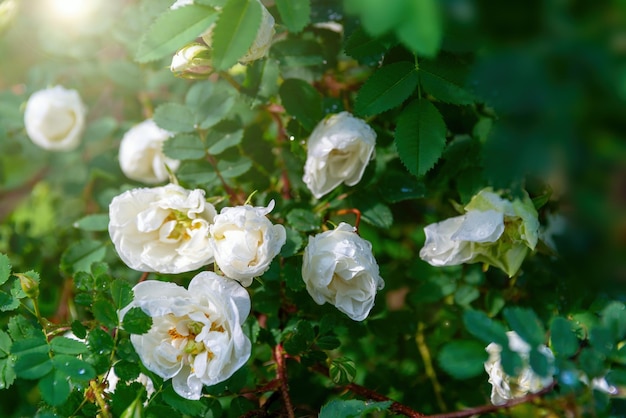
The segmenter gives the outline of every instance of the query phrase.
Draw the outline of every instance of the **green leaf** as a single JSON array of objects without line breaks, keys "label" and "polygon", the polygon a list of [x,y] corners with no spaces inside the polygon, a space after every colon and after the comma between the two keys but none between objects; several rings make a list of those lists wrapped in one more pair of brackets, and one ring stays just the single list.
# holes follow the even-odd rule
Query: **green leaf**
[{"label": "green leaf", "polygon": [[303,80],[292,78],[284,81],[279,89],[279,93],[282,103],[289,114],[298,120],[305,129],[312,131],[323,116],[322,105],[322,98],[319,92],[312,86]]},{"label": "green leaf", "polygon": [[345,358],[337,358],[332,361],[329,367],[329,374],[333,382],[339,385],[346,385],[350,383],[355,379],[357,370],[356,371],[355,363],[351,359]]},{"label": "green leaf", "polygon": [[199,159],[205,157],[206,153],[204,144],[198,135],[193,134],[179,134],[165,141],[163,145],[163,151],[165,155],[171,158],[179,160]]},{"label": "green leaf", "polygon": [[65,355],[63,354],[54,356],[52,360],[55,368],[58,371],[64,376],[76,381],[87,381],[95,378],[96,374],[92,365],[83,360],[72,355]]},{"label": "green leaf", "polygon": [[16,377],[14,369],[13,357],[8,357],[6,358],[0,358],[0,390],[5,389],[11,386],[15,380]]},{"label": "green leaf", "polygon": [[152,318],[144,312],[138,307],[134,307],[129,310],[124,316],[122,325],[124,329],[128,332],[132,334],[144,334],[149,331],[152,325]]},{"label": "green leaf", "polygon": [[227,160],[219,160],[217,167],[222,177],[226,179],[229,178],[234,178],[239,176],[247,172],[252,166],[252,161],[247,157],[243,157],[243,156],[231,161]]},{"label": "green leaf", "polygon": [[83,342],[73,339],[61,336],[57,336],[50,341],[50,347],[55,354],[70,354],[75,355],[82,354],[88,351],[87,345]]},{"label": "green leaf", "polygon": [[106,244],[99,241],[84,239],[70,245],[64,252],[61,257],[60,267],[66,274],[70,275],[80,271],[90,271],[90,267],[92,263],[103,260],[106,253]]},{"label": "green leaf", "polygon": [[507,345],[502,346],[501,357],[501,364],[505,373],[511,376],[516,376],[521,372],[524,367],[524,362],[518,353],[509,349],[508,342]]},{"label": "green leaf", "polygon": [[118,318],[115,306],[108,300],[102,299],[97,299],[94,303],[92,307],[92,311],[96,319],[104,325],[109,328],[115,328],[118,324]]},{"label": "green leaf", "polygon": [[48,355],[49,351],[49,345],[44,336],[39,333],[32,337],[22,339],[18,339],[14,336],[14,342],[11,348],[11,353],[19,357],[24,356],[30,354],[44,354]]},{"label": "green leaf", "polygon": [[208,96],[205,97],[200,109],[196,110],[198,114],[198,121],[201,129],[207,129],[224,120],[236,103],[237,91],[227,84],[223,83],[216,83],[212,93]]},{"label": "green leaf", "polygon": [[552,322],[550,329],[550,333],[551,347],[554,352],[560,355],[567,357],[574,355],[578,350],[579,346],[579,342],[574,331],[573,323],[562,317],[555,317]]},{"label": "green leaf", "polygon": [[551,360],[543,353],[539,351],[536,348],[531,350],[529,357],[529,361],[530,365],[534,372],[541,376],[546,377],[550,375],[551,371]]},{"label": "green leaf", "polygon": [[11,272],[11,266],[9,258],[4,254],[0,254],[0,285],[6,283],[10,276]]},{"label": "green leaf", "polygon": [[462,65],[447,57],[441,57],[434,61],[421,61],[419,64],[419,76],[420,82],[425,91],[440,101],[460,105],[468,105],[473,103],[475,99],[472,93],[464,88],[464,78],[459,69]]},{"label": "green leaf", "polygon": [[415,177],[407,176],[405,171],[387,169],[378,185],[379,193],[386,202],[391,203],[396,203],[402,201],[420,198],[424,197],[426,190],[424,184],[416,179]]},{"label": "green leaf", "polygon": [[407,98],[411,96],[417,86],[419,77],[413,62],[402,61],[383,66],[370,77],[361,88],[358,93],[355,104],[355,114],[363,116],[367,116],[381,113],[387,110],[401,105]]},{"label": "green leaf", "polygon": [[281,249],[280,254],[283,257],[290,257],[294,255],[299,251],[302,246],[304,241],[302,237],[299,232],[292,228],[286,227],[286,241]]},{"label": "green leaf", "polygon": [[186,416],[199,417],[204,416],[207,409],[206,402],[202,401],[184,399],[173,390],[172,386],[168,386],[163,392],[163,401],[177,411]]},{"label": "green leaf", "polygon": [[286,217],[287,221],[291,227],[298,231],[308,232],[316,230],[320,228],[321,220],[319,216],[313,212],[306,209],[297,208],[292,210],[288,213]]},{"label": "green leaf", "polygon": [[168,10],[157,18],[156,20],[143,35],[140,42],[138,51],[135,58],[138,62],[143,63],[156,60],[171,54],[187,43],[192,41],[199,36],[215,22],[217,15],[214,9],[195,5],[188,5],[188,6],[172,10]]},{"label": "green leaf", "polygon": [[325,335],[317,338],[315,342],[318,347],[323,350],[333,350],[339,347],[341,343],[338,337],[334,335]]},{"label": "green leaf", "polygon": [[8,357],[11,352],[12,341],[9,335],[5,332],[1,330],[0,331],[0,358],[3,358]]},{"label": "green leaf", "polygon": [[109,222],[109,214],[92,214],[84,217],[80,219],[74,223],[74,227],[82,230],[89,231],[107,231]]},{"label": "green leaf", "polygon": [[45,402],[53,406],[63,405],[69,396],[71,391],[70,385],[65,376],[57,370],[48,374],[39,381],[38,386],[42,397]]},{"label": "green leaf", "polygon": [[622,339],[626,334],[626,307],[623,303],[615,301],[607,305],[603,310],[601,314],[603,326],[610,330],[615,339]]},{"label": "green leaf", "polygon": [[345,49],[345,53],[353,58],[354,58],[364,65],[368,65],[373,66],[378,64],[386,51],[387,51],[388,46],[379,39],[378,38],[370,37],[362,28],[357,28],[349,37],[346,42]]},{"label": "green leaf", "polygon": [[488,344],[494,342],[501,346],[508,346],[508,338],[504,326],[499,323],[494,321],[481,311],[471,310],[466,310],[463,315],[463,322],[466,328],[472,335]]},{"label": "green leaf", "polygon": [[262,15],[261,4],[255,0],[229,0],[222,10],[214,28],[212,41],[213,55],[213,63],[218,70],[226,70],[237,62],[248,50],[255,39],[261,23]]},{"label": "green leaf", "polygon": [[310,0],[277,0],[276,4],[281,17],[288,30],[293,33],[298,33],[309,23],[311,10],[310,4]]},{"label": "green leaf", "polygon": [[465,379],[476,376],[484,372],[484,362],[488,359],[488,355],[483,345],[475,341],[458,340],[447,343],[443,346],[438,355],[438,362],[442,369],[452,376],[457,379]]},{"label": "green leaf", "polygon": [[114,368],[115,373],[122,381],[127,382],[138,378],[139,374],[140,376],[141,369],[138,363],[129,362],[129,361],[122,360],[115,363]]},{"label": "green leaf", "polygon": [[[438,0],[421,0],[419,1],[410,1],[403,20],[395,29],[396,36],[408,49],[420,55],[430,57],[434,57],[440,49],[443,36],[443,27]],[[389,2],[378,2],[387,5]]]},{"label": "green leaf", "polygon": [[163,129],[173,132],[190,132],[195,130],[195,120],[196,116],[191,108],[178,103],[165,103],[158,106],[155,110],[153,118],[156,124]]},{"label": "green leaf", "polygon": [[401,160],[410,173],[418,177],[423,175],[432,168],[441,156],[446,143],[446,126],[441,115],[435,106],[427,100],[421,99],[412,102],[405,108],[398,118],[395,134],[395,143]]},{"label": "green leaf", "polygon": [[190,184],[193,186],[202,185],[206,186],[216,181],[218,177],[210,163],[207,161],[196,160],[198,161],[184,161],[181,165],[176,174],[179,180]]},{"label": "green leaf", "polygon": [[120,279],[115,279],[111,284],[111,293],[116,309],[121,309],[128,305],[132,301],[134,296],[132,288],[130,284],[124,280]]},{"label": "green leaf", "polygon": [[19,298],[16,298],[12,295],[4,291],[0,291],[0,311],[4,312],[11,311],[17,309],[20,305]]},{"label": "green leaf", "polygon": [[243,138],[244,132],[242,128],[233,132],[222,132],[218,130],[213,130],[208,134],[207,138],[207,142],[209,146],[208,150],[209,154],[214,155],[218,155],[227,149],[239,144]]},{"label": "green leaf", "polygon": [[114,341],[110,334],[99,328],[96,328],[89,332],[87,339],[88,344],[92,352],[97,353],[101,355],[107,355],[111,353],[113,349],[114,345]]},{"label": "green leaf", "polygon": [[36,352],[18,356],[15,365],[15,372],[18,377],[25,379],[38,379],[49,373],[53,368],[53,364],[48,352],[43,353],[39,352]]},{"label": "green leaf", "polygon": [[512,330],[516,332],[521,338],[533,347],[535,347],[543,343],[545,338],[545,332],[541,322],[533,310],[519,307],[508,307],[504,309],[503,314],[510,326]]},{"label": "green leaf", "polygon": [[388,2],[384,2],[379,0],[346,0],[343,5],[348,13],[358,13],[364,28],[371,36],[379,36],[395,28],[405,17],[408,11],[408,4],[411,0],[396,0]]},{"label": "green leaf", "polygon": [[329,402],[321,408],[318,418],[357,418],[365,416],[370,413],[384,411],[388,409],[392,404],[392,401],[378,402],[355,400],[344,400],[336,399]]},{"label": "green leaf", "polygon": [[230,403],[228,409],[228,418],[238,418],[242,416],[246,415],[246,413],[255,409],[256,409],[256,405],[251,401],[241,396],[236,396],[238,397],[233,398]]},{"label": "green leaf", "polygon": [[293,330],[288,332],[284,340],[284,348],[289,354],[296,355],[308,350],[313,342],[315,335],[310,322],[301,320],[296,325]]},{"label": "green leaf", "polygon": [[479,290],[474,286],[469,285],[465,284],[461,284],[457,289],[455,293],[454,298],[455,303],[461,306],[467,307],[475,300],[480,296]]},{"label": "green leaf", "polygon": [[606,372],[604,364],[605,357],[597,351],[591,348],[584,348],[581,352],[578,358],[581,369],[587,374],[589,378],[601,377],[605,375]]}]

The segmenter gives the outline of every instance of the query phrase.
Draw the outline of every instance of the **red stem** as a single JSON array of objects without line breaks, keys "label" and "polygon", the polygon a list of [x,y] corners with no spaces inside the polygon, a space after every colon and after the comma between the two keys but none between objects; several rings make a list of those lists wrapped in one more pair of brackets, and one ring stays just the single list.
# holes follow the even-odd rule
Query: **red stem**
[{"label": "red stem", "polygon": [[[270,115],[277,126],[277,141],[281,146],[281,152],[282,150],[282,144],[286,142],[287,136],[280,114],[285,112],[283,107],[277,104],[270,104],[267,109],[268,109]],[[288,200],[292,198],[291,193],[291,187],[284,159],[282,159],[281,175],[282,187],[282,195],[283,199]]]},{"label": "red stem", "polygon": [[286,371],[286,367],[284,361],[284,355],[282,349],[282,344],[278,344],[274,349],[274,357],[277,367],[277,379],[279,380],[281,393],[286,411],[289,418],[295,418],[295,416],[293,408],[288,389],[287,376]]},{"label": "red stem", "polygon": [[350,208],[348,209],[342,209],[337,212],[337,215],[343,215],[351,213],[355,215],[356,218],[354,227],[356,228],[358,234],[358,230],[360,223],[361,217],[362,215],[360,210],[355,208]]},{"label": "red stem", "polygon": [[235,205],[241,203],[241,199],[239,197],[235,192],[225,181],[217,167],[217,164],[214,157],[211,155],[207,155],[207,159],[214,169],[218,177],[221,182],[224,189],[229,197],[230,204]]}]

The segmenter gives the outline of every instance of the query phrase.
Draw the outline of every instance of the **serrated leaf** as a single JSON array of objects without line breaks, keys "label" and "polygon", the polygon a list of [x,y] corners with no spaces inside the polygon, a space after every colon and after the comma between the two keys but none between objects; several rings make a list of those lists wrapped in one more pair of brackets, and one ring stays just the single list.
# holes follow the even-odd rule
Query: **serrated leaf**
[{"label": "serrated leaf", "polygon": [[18,298],[16,298],[12,295],[3,291],[0,291],[0,311],[4,312],[11,311],[16,309],[20,306],[20,302]]},{"label": "serrated leaf", "polygon": [[483,345],[475,341],[459,340],[447,343],[443,346],[438,355],[438,362],[442,369],[455,378],[460,379],[465,379],[476,376],[484,372],[484,362],[488,359],[488,355]]},{"label": "serrated leaf", "polygon": [[242,156],[234,160],[219,160],[217,167],[222,177],[226,179],[229,178],[234,178],[239,176],[247,172],[252,166],[252,160],[247,157]]},{"label": "serrated leaf", "polygon": [[568,357],[574,355],[578,350],[579,346],[579,342],[574,331],[573,323],[562,317],[555,317],[552,322],[550,329],[550,333],[551,347],[556,354]]},{"label": "serrated leaf", "polygon": [[128,332],[132,334],[143,334],[149,331],[152,325],[152,318],[144,312],[138,307],[134,307],[129,310],[124,316],[122,325],[124,329]]},{"label": "serrated leaf", "polygon": [[439,2],[436,0],[422,0],[418,1],[410,1],[403,20],[395,29],[395,34],[405,47],[418,54],[429,57],[434,57],[440,49],[443,36],[443,27]]},{"label": "serrated leaf", "polygon": [[304,241],[302,237],[299,232],[294,229],[286,227],[286,241],[280,251],[280,255],[283,257],[290,257],[294,255],[299,251],[302,246]]},{"label": "serrated leaf", "polygon": [[521,338],[533,347],[536,347],[544,342],[545,332],[541,322],[533,310],[527,308],[515,307],[509,307],[504,309],[503,314],[510,326],[512,330],[516,332]]},{"label": "serrated leaf", "polygon": [[329,402],[321,408],[318,418],[335,418],[339,417],[344,418],[357,418],[365,416],[370,413],[387,410],[392,404],[392,401],[378,402],[367,402],[359,400],[342,400],[336,399]]},{"label": "serrated leaf", "polygon": [[364,65],[373,65],[378,63],[387,50],[387,46],[378,38],[370,37],[362,28],[357,28],[348,38],[344,49],[346,54],[357,60]]},{"label": "serrated leaf", "polygon": [[488,344],[493,342],[501,346],[508,346],[508,338],[504,326],[499,323],[494,321],[481,311],[471,310],[466,310],[463,315],[463,322],[466,328],[472,335]]},{"label": "serrated leaf", "polygon": [[441,58],[436,61],[423,61],[419,63],[419,71],[418,71],[420,82],[425,91],[440,101],[453,104],[464,105],[472,104],[475,99],[472,93],[464,88],[464,83],[458,69],[459,64],[447,58]]},{"label": "serrated leaf", "polygon": [[116,309],[114,305],[108,300],[103,299],[99,299],[94,302],[92,307],[92,311],[95,318],[105,326],[109,328],[113,328],[117,326],[118,320]]},{"label": "serrated leaf", "polygon": [[115,373],[122,381],[127,382],[136,379],[140,375],[141,369],[138,363],[129,362],[129,361],[122,360],[115,363],[114,368]]},{"label": "serrated leaf", "polygon": [[53,364],[48,352],[43,353],[39,352],[34,352],[29,354],[19,355],[15,363],[15,372],[18,377],[25,379],[38,379],[49,373],[53,368]]},{"label": "serrated leaf", "polygon": [[10,276],[11,270],[11,266],[9,258],[4,254],[0,254],[0,285],[6,283]]},{"label": "serrated leaf", "polygon": [[286,219],[290,226],[299,231],[307,232],[312,231],[319,229],[321,221],[320,217],[316,214],[310,210],[298,208],[292,210],[287,214]]},{"label": "serrated leaf", "polygon": [[141,63],[157,60],[173,53],[178,49],[187,43],[192,41],[199,36],[213,24],[217,18],[217,14],[214,9],[193,4],[173,10],[168,10],[158,17],[143,35],[136,56],[136,60]]},{"label": "serrated leaf", "polygon": [[329,370],[329,375],[332,381],[339,385],[346,385],[352,382],[356,376],[356,370],[355,363],[351,359],[345,358],[337,358],[330,363]]},{"label": "serrated leaf", "polygon": [[65,337],[60,336],[53,338],[50,342],[50,347],[55,354],[70,354],[75,355],[82,354],[88,351],[87,345],[83,342],[73,339]]},{"label": "serrated leaf", "polygon": [[317,338],[316,343],[319,348],[323,350],[333,350],[339,347],[341,344],[340,340],[334,335],[325,335]]},{"label": "serrated leaf", "polygon": [[212,155],[218,155],[227,149],[239,144],[243,138],[244,132],[242,128],[234,132],[223,132],[216,130],[212,130],[207,137],[207,142],[209,145],[208,152]]},{"label": "serrated leaf", "polygon": [[170,386],[163,391],[163,401],[180,413],[187,416],[200,417],[205,415],[207,408],[206,402],[203,399],[199,400],[190,400],[182,398],[181,396],[174,392],[173,388]]},{"label": "serrated leaf", "polygon": [[47,355],[49,351],[49,347],[47,342],[45,338],[41,335],[37,334],[38,335],[27,338],[22,339],[18,339],[14,336],[14,342],[11,348],[11,353],[17,356],[22,356],[35,353]]},{"label": "serrated leaf", "polygon": [[106,253],[106,244],[99,241],[84,239],[70,245],[64,252],[61,257],[61,269],[67,274],[73,274],[80,271],[90,271],[90,267],[92,263],[103,260]]},{"label": "serrated leaf", "polygon": [[133,292],[132,288],[130,284],[124,280],[120,279],[115,279],[111,284],[111,293],[116,309],[121,309],[128,305],[133,299]]},{"label": "serrated leaf", "polygon": [[38,387],[42,397],[45,402],[53,406],[63,405],[69,396],[71,391],[70,385],[65,376],[58,371],[53,371],[42,378],[38,383]]},{"label": "serrated leaf", "polygon": [[9,335],[5,332],[1,330],[0,331],[0,358],[4,358],[8,356],[11,352],[12,341]]},{"label": "serrated leaf", "polygon": [[163,129],[173,132],[190,132],[195,130],[195,122],[196,116],[191,108],[178,103],[165,103],[158,106],[155,110],[153,118],[156,124]]},{"label": "serrated leaf", "polygon": [[441,115],[435,106],[427,100],[421,99],[412,102],[406,107],[398,118],[395,134],[395,143],[401,160],[410,173],[418,177],[423,175],[432,168],[441,156],[446,143],[446,126]]},{"label": "serrated leaf", "polygon": [[215,87],[210,96],[205,97],[200,110],[198,110],[198,121],[201,129],[207,129],[224,120],[236,103],[237,92],[230,86],[226,84],[215,84]]},{"label": "serrated leaf", "polygon": [[216,68],[220,70],[226,70],[237,62],[248,50],[252,44],[260,27],[262,16],[261,4],[255,0],[229,0],[222,10],[214,28],[212,41],[213,55],[213,62]]},{"label": "serrated leaf", "polygon": [[113,349],[114,345],[114,341],[111,335],[99,328],[97,328],[90,331],[87,337],[87,341],[89,346],[92,351],[101,355],[106,355],[110,354]]},{"label": "serrated leaf", "polygon": [[379,36],[395,28],[406,16],[408,9],[409,0],[395,0],[391,2],[385,2],[378,0],[345,0],[344,5],[345,9],[350,13],[358,13],[361,19],[363,26],[367,32],[373,36]]},{"label": "serrated leaf", "polygon": [[87,381],[95,378],[96,374],[92,365],[81,359],[75,356],[62,354],[54,356],[52,360],[56,370],[60,372],[64,377],[72,379],[74,381]]},{"label": "serrated leaf", "polygon": [[206,153],[203,141],[196,135],[192,134],[179,134],[165,141],[163,145],[163,151],[165,155],[171,158],[179,160],[199,159],[205,157]]},{"label": "serrated leaf", "polygon": [[281,17],[288,30],[293,33],[298,33],[309,23],[311,10],[310,0],[276,0],[276,4]]},{"label": "serrated leaf", "polygon": [[603,310],[601,314],[601,320],[604,326],[611,331],[612,334],[615,339],[622,339],[626,333],[626,306],[620,302],[614,301],[607,305]]},{"label": "serrated leaf", "polygon": [[108,214],[92,214],[84,217],[80,219],[74,223],[74,227],[82,230],[89,231],[104,231],[108,230],[109,218]]},{"label": "serrated leaf", "polygon": [[14,365],[12,356],[5,358],[0,358],[0,390],[5,389],[11,386],[15,380],[16,376],[14,370]]},{"label": "serrated leaf", "polygon": [[282,103],[289,114],[298,120],[299,123],[306,129],[310,131],[314,129],[317,124],[323,117],[322,109],[322,98],[319,92],[312,86],[304,80],[291,78],[284,81],[279,88],[279,93]]},{"label": "serrated leaf", "polygon": [[382,67],[371,76],[360,89],[357,96],[355,106],[355,114],[363,116],[368,116],[381,113],[387,110],[401,105],[407,98],[411,96],[417,86],[419,79],[414,63],[402,61],[390,64]]}]

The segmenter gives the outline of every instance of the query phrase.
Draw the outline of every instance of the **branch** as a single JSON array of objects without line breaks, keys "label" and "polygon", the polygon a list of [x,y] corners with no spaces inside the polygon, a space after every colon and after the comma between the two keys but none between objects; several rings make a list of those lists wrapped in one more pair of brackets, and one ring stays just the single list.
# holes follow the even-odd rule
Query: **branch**
[{"label": "branch", "polygon": [[277,378],[280,382],[280,387],[281,393],[286,411],[289,418],[295,418],[293,407],[290,397],[288,389],[287,379],[286,368],[284,361],[284,356],[282,350],[282,344],[277,344],[274,350],[274,357],[277,367]]}]

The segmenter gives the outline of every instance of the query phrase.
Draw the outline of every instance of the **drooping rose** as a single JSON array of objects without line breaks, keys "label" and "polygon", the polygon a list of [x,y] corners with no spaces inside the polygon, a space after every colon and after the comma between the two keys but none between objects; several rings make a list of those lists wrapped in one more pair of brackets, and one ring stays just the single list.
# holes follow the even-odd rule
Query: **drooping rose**
[{"label": "drooping rose", "polygon": [[86,108],[82,102],[78,92],[74,90],[68,90],[61,86],[57,86],[38,91],[31,95],[26,105],[24,117],[25,128],[30,139],[37,145],[44,149],[52,151],[69,151],[75,149],[79,146],[85,125]]},{"label": "drooping rose", "polygon": [[307,290],[316,303],[321,305],[327,302],[333,304],[336,308],[356,321],[362,321],[368,316],[374,304],[376,292],[384,287],[384,282],[379,273],[379,267],[373,256],[371,243],[358,236],[355,232],[355,228],[346,223],[340,223],[336,229],[327,231],[310,237],[303,256],[302,276],[306,286]]},{"label": "drooping rose", "polygon": [[144,335],[131,335],[131,341],[144,366],[164,379],[172,379],[173,389],[182,397],[193,400],[201,399],[203,385],[214,385],[227,379],[247,362],[251,352],[251,343],[242,330],[241,326],[250,312],[250,299],[247,291],[234,281],[206,270],[193,277],[187,289],[172,283],[148,280],[138,284],[133,288],[134,300],[118,314],[122,318],[132,307],[139,307],[153,319],[152,328]]},{"label": "drooping rose", "polygon": [[133,189],[113,198],[109,208],[109,233],[119,256],[129,267],[139,271],[166,273],[180,273],[194,270],[213,262],[213,251],[211,246],[209,228],[216,214],[215,207],[204,200],[204,191],[199,189],[189,191],[173,183],[162,187]]},{"label": "drooping rose", "polygon": [[539,225],[537,212],[527,195],[523,201],[518,199],[512,202],[504,199],[487,187],[478,193],[465,208],[466,214],[425,226],[426,241],[420,252],[420,258],[434,266],[448,266],[468,263],[481,262],[496,266],[512,276],[518,271],[529,250],[533,250],[537,244]]},{"label": "drooping rose", "polygon": [[219,215],[215,216],[214,221],[210,228],[213,239],[211,242],[216,263],[227,277],[240,281],[243,286],[249,286],[252,282],[253,278],[262,275],[269,267],[272,261],[286,241],[286,231],[282,225],[274,225],[266,216],[274,208],[274,200],[266,207],[253,207],[249,205],[223,208]]},{"label": "drooping rose", "polygon": [[348,112],[342,112],[326,118],[319,123],[311,134],[308,140],[307,159],[305,164],[303,180],[313,195],[318,199],[330,192],[342,183],[351,186],[356,185],[361,179],[367,165],[374,155],[374,150],[376,139],[376,133],[366,122],[353,116]]},{"label": "drooping rose", "polygon": [[[533,372],[529,364],[529,355],[531,347],[524,341],[513,331],[508,331],[507,335],[509,342],[509,349],[519,354],[524,364],[523,368],[519,372],[517,376],[510,376],[505,373],[502,367],[500,354],[502,350],[501,346],[495,343],[490,344],[485,348],[489,354],[489,358],[485,363],[484,367],[489,376],[489,382],[492,386],[491,401],[494,405],[501,405],[513,399],[519,398],[531,393],[536,393],[553,383],[553,378],[551,374],[545,377],[540,376]],[[551,350],[544,345],[540,345],[537,349],[540,353],[544,354],[551,364],[554,362],[554,356]]]},{"label": "drooping rose", "polygon": [[166,157],[162,151],[163,143],[173,134],[158,127],[153,120],[149,119],[137,124],[125,133],[120,144],[119,153],[119,161],[122,172],[130,179],[149,184],[159,183],[167,180],[170,177],[165,165],[173,172],[179,167],[180,161]]}]

